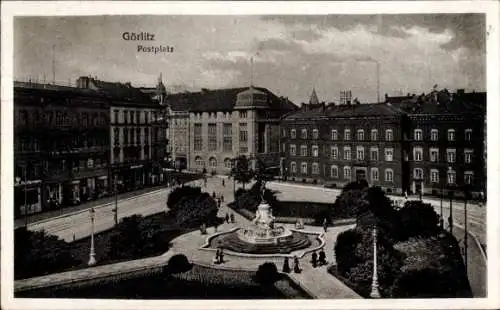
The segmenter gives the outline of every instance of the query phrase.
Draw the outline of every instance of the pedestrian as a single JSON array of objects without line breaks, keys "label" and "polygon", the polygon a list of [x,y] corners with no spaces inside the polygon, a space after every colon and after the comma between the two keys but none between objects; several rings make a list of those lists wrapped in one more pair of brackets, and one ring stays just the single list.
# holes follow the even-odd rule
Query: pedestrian
[{"label": "pedestrian", "polygon": [[317,262],[318,256],[315,250],[312,254],[312,258],[311,262],[314,269],[315,268],[317,267]]},{"label": "pedestrian", "polygon": [[320,266],[325,265],[326,263],[326,255],[323,248],[322,248],[319,253],[319,257],[318,261]]},{"label": "pedestrian", "polygon": [[226,180],[222,179],[222,186],[225,187],[225,181]]},{"label": "pedestrian", "polygon": [[452,230],[453,220],[451,216],[451,214],[448,218],[448,222],[450,230],[451,231]]},{"label": "pedestrian", "polygon": [[222,194],[221,197],[220,196],[221,199],[222,204],[224,201],[224,197]]},{"label": "pedestrian", "polygon": [[301,271],[299,264],[299,261],[297,256],[294,256],[294,272],[296,273],[300,273]]},{"label": "pedestrian", "polygon": [[235,223],[235,217],[233,213],[230,214],[230,219],[231,223]]},{"label": "pedestrian", "polygon": [[214,232],[216,233],[218,228],[218,224],[219,226],[218,222],[215,222],[214,227]]},{"label": "pedestrian", "polygon": [[226,223],[229,223],[229,215],[227,212],[225,215],[225,219]]},{"label": "pedestrian", "polygon": [[328,227],[327,223],[327,219],[326,216],[323,222],[323,226],[325,234],[327,231],[327,227]]},{"label": "pedestrian", "polygon": [[409,199],[408,198],[408,196],[407,191],[404,191],[405,200]]},{"label": "pedestrian", "polygon": [[219,262],[221,265],[224,261],[224,257],[223,248],[220,248],[219,257]]},{"label": "pedestrian", "polygon": [[287,273],[288,273],[292,270],[290,270],[289,261],[288,257],[285,257],[283,266],[282,271],[282,272]]},{"label": "pedestrian", "polygon": [[440,229],[443,230],[444,228],[444,221],[442,217],[440,217],[439,222]]},{"label": "pedestrian", "polygon": [[221,206],[221,199],[219,198],[218,197],[217,202],[218,208],[222,207]]},{"label": "pedestrian", "polygon": [[212,195],[212,196],[215,200],[216,196],[215,190]]}]

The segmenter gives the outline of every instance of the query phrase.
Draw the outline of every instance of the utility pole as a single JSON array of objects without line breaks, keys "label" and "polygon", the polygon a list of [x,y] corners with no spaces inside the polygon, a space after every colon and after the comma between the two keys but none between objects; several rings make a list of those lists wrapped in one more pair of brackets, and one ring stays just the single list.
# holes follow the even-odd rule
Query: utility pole
[{"label": "utility pole", "polygon": [[372,284],[370,296],[372,298],[380,298],[379,285],[378,281],[377,262],[377,229],[376,224],[373,229],[373,234],[372,232],[373,238],[373,271]]},{"label": "utility pole", "polygon": [[468,265],[468,235],[467,206],[468,195],[468,191],[469,190],[465,189],[464,210],[464,225],[465,229],[464,240],[464,259],[465,269],[467,273]]},{"label": "utility pole", "polygon": [[449,203],[450,207],[450,211],[449,220],[448,218],[450,233],[453,234],[453,215],[452,217],[453,212],[452,203],[454,193],[455,192],[451,191],[449,193],[450,202]]}]

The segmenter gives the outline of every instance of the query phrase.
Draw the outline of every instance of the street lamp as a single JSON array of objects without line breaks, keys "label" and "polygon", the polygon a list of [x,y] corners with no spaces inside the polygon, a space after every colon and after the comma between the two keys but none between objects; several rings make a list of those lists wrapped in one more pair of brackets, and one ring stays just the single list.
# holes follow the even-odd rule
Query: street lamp
[{"label": "street lamp", "polygon": [[453,211],[452,204],[454,193],[453,189],[452,191],[451,189],[449,192],[449,202],[450,214],[448,220],[450,233],[452,234],[453,232]]},{"label": "street lamp", "polygon": [[91,240],[90,251],[90,255],[88,263],[88,266],[92,266],[96,264],[95,254],[94,239],[94,228],[95,212],[94,208],[92,208],[90,209],[91,229]]},{"label": "street lamp", "polygon": [[115,201],[115,206],[112,210],[114,214],[114,217],[115,227],[118,223],[118,199],[117,182],[115,177],[114,185]]},{"label": "street lamp", "polygon": [[371,291],[370,296],[372,298],[380,298],[379,286],[378,282],[377,263],[377,229],[376,224],[373,229],[373,274]]}]

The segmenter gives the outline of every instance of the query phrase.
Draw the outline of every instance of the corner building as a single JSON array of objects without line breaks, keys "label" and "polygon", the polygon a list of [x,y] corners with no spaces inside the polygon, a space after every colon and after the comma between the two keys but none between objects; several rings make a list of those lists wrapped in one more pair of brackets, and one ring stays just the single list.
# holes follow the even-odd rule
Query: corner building
[{"label": "corner building", "polygon": [[185,152],[181,149],[175,149],[172,155],[176,157],[186,156],[187,168],[191,170],[212,172],[220,174],[228,174],[232,166],[232,160],[241,155],[247,156],[254,168],[256,159],[262,160],[267,166],[278,166],[280,158],[279,146],[280,140],[279,129],[281,117],[286,113],[295,110],[296,106],[285,98],[276,96],[266,88],[252,87],[246,88],[236,88],[212,90],[204,89],[200,92],[194,93],[173,94],[168,97],[167,104],[179,111],[181,106],[189,115],[188,123],[186,123],[185,113],[178,112],[174,115],[170,115],[171,134],[180,133],[182,128],[187,127],[187,137],[171,136],[169,140],[174,141],[172,145],[177,146],[176,141],[183,141],[182,145],[188,145]]}]

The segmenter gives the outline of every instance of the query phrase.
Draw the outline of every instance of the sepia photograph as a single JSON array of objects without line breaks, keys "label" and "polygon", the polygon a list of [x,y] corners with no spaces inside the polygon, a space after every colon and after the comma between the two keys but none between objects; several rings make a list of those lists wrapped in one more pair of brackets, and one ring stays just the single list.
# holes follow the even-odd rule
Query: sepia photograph
[{"label": "sepia photograph", "polygon": [[[206,11],[184,2],[180,11],[165,4],[165,10],[147,12],[137,5],[121,14],[120,3],[110,4],[115,10],[93,12],[94,5],[47,4],[48,13],[33,13],[44,4],[33,1],[25,13],[17,13],[10,2],[8,22],[2,16],[2,44],[10,44],[9,54],[2,53],[2,300],[5,309],[35,309],[70,300],[76,308],[94,300],[155,302],[184,300],[240,302],[280,300],[339,300],[372,308],[373,299],[406,301],[406,308],[417,300],[443,300],[455,310],[461,301],[483,301],[484,310],[499,289],[492,286],[490,260],[497,260],[498,240],[488,233],[498,200],[487,171],[498,171],[494,142],[487,145],[491,100],[498,100],[498,86],[490,88],[489,63],[487,47],[492,32],[498,44],[498,20],[492,21],[485,8],[499,11],[496,2],[460,10],[460,2],[449,2],[448,11],[390,11],[374,3],[365,12],[334,10],[335,3],[311,3],[312,13],[300,9],[280,14],[283,3],[266,12],[264,3],[255,13],[231,3],[216,4],[222,11]],[[93,303],[92,309],[109,309]],[[411,4],[395,1],[400,8]]]}]

